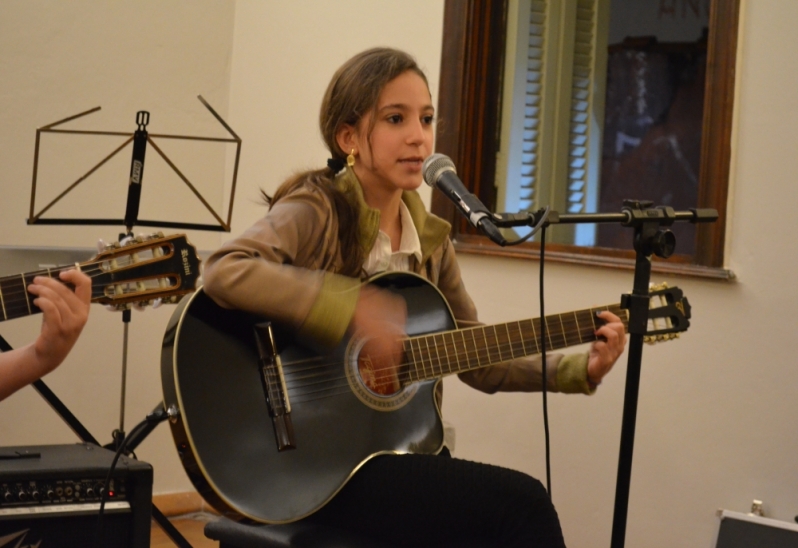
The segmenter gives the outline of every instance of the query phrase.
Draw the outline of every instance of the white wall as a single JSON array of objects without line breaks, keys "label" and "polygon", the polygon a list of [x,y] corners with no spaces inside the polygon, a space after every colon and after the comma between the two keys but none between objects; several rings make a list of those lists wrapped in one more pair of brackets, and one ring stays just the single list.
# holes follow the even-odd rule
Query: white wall
[{"label": "white wall", "polygon": [[[147,110],[152,114],[148,130],[153,133],[227,137],[226,133],[195,96],[201,94],[224,118],[227,113],[232,56],[234,4],[224,0],[195,3],[154,0],[123,2],[9,0],[0,3],[0,224],[0,245],[83,248],[88,260],[98,239],[115,241],[121,226],[27,226],[36,128],[101,105],[103,110],[62,127],[88,130],[134,132],[136,111]],[[121,316],[94,305],[87,328],[66,362],[44,380],[101,443],[110,443],[112,431],[120,425],[120,406],[123,330]],[[133,314],[131,322],[125,428],[128,432],[160,402],[160,342],[172,309],[166,306]],[[43,135],[37,196],[37,211],[123,142],[125,138]],[[44,215],[50,217],[123,218],[131,152],[129,146]],[[77,438],[32,388],[26,388],[0,404],[0,446],[77,442]],[[150,146],[145,161],[140,218],[212,223],[197,202]],[[177,141],[155,141],[217,209],[221,205],[225,164],[225,145],[210,147],[199,144],[193,149]],[[155,492],[184,491],[190,487],[176,455],[167,426],[161,426],[137,448],[137,456],[155,466]],[[42,319],[34,316],[0,324],[0,333],[16,348],[34,338]],[[202,249],[214,249],[220,241],[219,233],[189,233],[189,240]],[[17,274],[0,264],[0,275]]]},{"label": "white wall", "polygon": [[[403,49],[415,56],[419,64],[427,73],[433,98],[437,102],[443,7],[442,1],[413,0],[401,2],[357,0],[330,2],[306,1],[288,3],[244,1],[237,3],[233,67],[231,85],[230,116],[236,130],[244,140],[240,173],[241,184],[234,214],[233,233],[240,232],[266,212],[259,200],[259,187],[271,193],[292,172],[324,166],[328,155],[318,129],[319,108],[324,91],[335,70],[355,53],[379,45]],[[421,189],[425,197],[429,197],[428,189]]]},{"label": "white wall", "polygon": [[[787,68],[798,40],[789,23],[798,19],[798,4],[781,0],[743,2],[727,263],[739,278],[735,283],[668,277],[683,289],[693,305],[692,327],[679,341],[645,348],[626,546],[711,548],[717,529],[716,508],[747,511],[753,499],[764,499],[767,514],[790,522],[798,512],[795,420],[798,415],[798,375],[789,341],[797,326],[792,317],[798,295],[792,280],[792,234],[798,227],[791,212],[798,200],[792,174],[798,172],[798,158],[792,151],[798,135],[793,98],[798,76]],[[166,64],[153,95],[175,94],[169,105],[151,109],[161,117],[176,116],[169,132],[183,129],[182,109],[191,109],[198,92],[207,97],[244,140],[232,232],[240,232],[266,211],[257,201],[259,187],[270,191],[293,170],[322,165],[327,156],[316,128],[317,108],[330,74],[355,51],[383,43],[413,52],[427,71],[437,98],[443,2],[342,1],[281,3],[245,1],[198,4],[220,19],[218,26],[196,22],[203,30],[184,38],[191,47],[232,47],[232,64],[222,59],[189,70],[183,45],[147,49],[149,62]],[[108,105],[121,86],[78,88],[67,72],[44,94],[31,89],[63,64],[81,65],[80,57],[65,49],[98,43],[82,22],[100,8],[86,2],[69,11],[47,3],[52,19],[37,20],[26,2],[0,2],[0,51],[3,74],[15,64],[14,79],[2,78],[1,186],[21,185],[13,208],[2,200],[3,224],[16,214],[13,236],[5,237],[11,225],[2,224],[4,242],[43,244],[54,240],[76,246],[99,235],[100,228],[78,235],[67,229],[24,227],[18,210],[25,212],[35,127],[96,104]],[[623,359],[594,397],[552,395],[549,399],[552,442],[553,495],[570,547],[609,546],[626,367]],[[519,468],[541,478],[545,477],[539,395],[483,396],[454,380],[447,380],[444,413],[457,426],[457,456]],[[67,363],[46,379],[98,436],[108,434],[115,426],[121,329],[118,318],[95,307],[85,336]],[[486,322],[537,316],[537,263],[462,255],[464,278]],[[613,302],[632,285],[629,272],[549,264],[546,271],[548,313]],[[168,309],[134,315],[130,422],[146,413],[159,400],[158,349]],[[0,443],[63,443],[74,439],[30,388],[0,404]],[[139,457],[155,464],[156,493],[189,489],[164,426],[140,446]],[[19,346],[37,329],[36,319],[3,323],[1,333]],[[199,15],[181,3],[158,3],[176,25]],[[137,93],[126,93],[127,100],[116,126],[125,126],[140,107]],[[48,36],[61,36],[48,51],[28,50]],[[122,79],[125,71],[109,63],[94,70]],[[103,13],[132,16],[133,9],[114,5]],[[205,75],[215,96],[189,75]],[[34,78],[26,67],[42,64],[41,74]],[[68,37],[57,22],[76,28]],[[118,52],[118,59],[129,61],[129,53]],[[136,3],[156,11],[155,3]],[[8,22],[22,21],[22,30]]]}]

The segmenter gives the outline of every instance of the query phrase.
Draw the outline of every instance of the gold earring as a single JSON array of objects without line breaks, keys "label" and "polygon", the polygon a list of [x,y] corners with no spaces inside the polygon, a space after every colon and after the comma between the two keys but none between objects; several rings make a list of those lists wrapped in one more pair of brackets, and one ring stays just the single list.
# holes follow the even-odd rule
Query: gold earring
[{"label": "gold earring", "polygon": [[350,153],[347,157],[347,165],[350,169],[351,168],[355,165],[355,157],[354,155],[355,149],[352,149]]}]

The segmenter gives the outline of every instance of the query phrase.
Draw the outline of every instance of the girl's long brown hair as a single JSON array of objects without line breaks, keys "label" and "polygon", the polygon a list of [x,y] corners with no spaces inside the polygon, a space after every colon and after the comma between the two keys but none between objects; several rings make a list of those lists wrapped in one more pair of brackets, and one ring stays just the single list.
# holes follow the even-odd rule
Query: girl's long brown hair
[{"label": "girl's long brown hair", "polygon": [[[389,48],[373,48],[357,54],[342,65],[333,76],[327,88],[320,108],[319,123],[322,136],[333,158],[343,165],[348,152],[341,150],[335,136],[343,125],[357,126],[365,115],[376,110],[378,98],[386,84],[408,70],[416,73],[426,82],[426,78],[414,59],[405,52]],[[322,190],[332,202],[338,216],[341,253],[344,263],[340,273],[351,276],[358,276],[369,250],[364,249],[358,239],[359,212],[354,205],[332,182],[336,172],[332,167],[297,173],[282,183],[273,196],[261,192],[267,204],[272,205],[303,184],[310,184]],[[374,115],[366,132],[369,137],[373,128],[374,120]]]}]

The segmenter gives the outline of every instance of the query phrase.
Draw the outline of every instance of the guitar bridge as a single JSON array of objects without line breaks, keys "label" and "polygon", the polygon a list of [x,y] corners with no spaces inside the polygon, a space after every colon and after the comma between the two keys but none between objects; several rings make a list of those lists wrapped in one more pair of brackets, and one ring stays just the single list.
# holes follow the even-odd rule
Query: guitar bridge
[{"label": "guitar bridge", "polygon": [[278,452],[296,448],[296,442],[291,417],[291,410],[280,357],[277,353],[270,322],[254,324],[254,333],[259,355],[261,378],[270,415],[272,419]]}]

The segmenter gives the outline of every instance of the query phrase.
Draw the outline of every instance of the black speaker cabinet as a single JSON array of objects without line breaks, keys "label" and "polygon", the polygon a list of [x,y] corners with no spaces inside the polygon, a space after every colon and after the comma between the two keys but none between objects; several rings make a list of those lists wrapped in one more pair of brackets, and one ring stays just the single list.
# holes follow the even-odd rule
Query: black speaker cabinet
[{"label": "black speaker cabinet", "polygon": [[38,546],[42,548],[93,546],[108,548],[148,548],[150,540],[152,484],[153,474],[151,465],[123,456],[119,459],[111,477],[102,516],[100,510],[102,490],[114,456],[113,452],[91,444],[0,447],[0,546]]},{"label": "black speaker cabinet", "polygon": [[718,514],[720,519],[716,548],[798,548],[798,524],[786,522],[751,514],[746,514],[722,509]]}]

